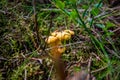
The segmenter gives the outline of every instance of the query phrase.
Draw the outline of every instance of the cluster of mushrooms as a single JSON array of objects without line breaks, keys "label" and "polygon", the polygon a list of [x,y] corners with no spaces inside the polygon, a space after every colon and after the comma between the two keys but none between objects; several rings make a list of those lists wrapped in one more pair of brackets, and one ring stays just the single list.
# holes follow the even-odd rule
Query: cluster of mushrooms
[{"label": "cluster of mushrooms", "polygon": [[66,48],[64,47],[59,47],[63,45],[62,42],[63,41],[69,40],[70,39],[73,34],[74,36],[74,31],[69,30],[65,30],[60,32],[56,31],[52,33],[51,34],[46,40],[47,43],[51,49],[50,52],[50,56],[55,59],[59,59],[64,51],[65,51]]}]

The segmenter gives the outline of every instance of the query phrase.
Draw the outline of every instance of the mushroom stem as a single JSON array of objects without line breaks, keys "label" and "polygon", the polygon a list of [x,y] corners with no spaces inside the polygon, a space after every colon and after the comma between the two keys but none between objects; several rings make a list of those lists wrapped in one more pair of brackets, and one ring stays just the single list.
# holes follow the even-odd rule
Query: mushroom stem
[{"label": "mushroom stem", "polygon": [[65,80],[67,75],[65,71],[65,66],[63,61],[59,59],[54,62],[54,66],[56,70],[56,77],[57,75],[56,79],[57,78],[56,80]]}]

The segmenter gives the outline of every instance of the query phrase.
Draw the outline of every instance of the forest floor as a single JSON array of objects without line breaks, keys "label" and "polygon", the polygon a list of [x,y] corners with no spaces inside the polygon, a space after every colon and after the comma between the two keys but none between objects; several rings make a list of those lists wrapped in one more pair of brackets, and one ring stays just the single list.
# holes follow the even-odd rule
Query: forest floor
[{"label": "forest floor", "polygon": [[64,64],[60,66],[65,66],[65,70],[68,76],[75,72],[79,72],[83,70],[97,79],[95,80],[120,80],[120,23],[120,11],[119,0],[112,1],[108,3],[107,1],[97,0],[96,1],[78,0],[78,2],[74,2],[75,0],[68,1],[68,0],[63,1],[59,0],[55,0],[55,2],[41,4],[40,2],[36,2],[36,4],[30,0],[23,1],[1,0],[0,3],[0,80],[17,80],[15,79],[22,80],[53,80],[55,77],[55,71],[53,62],[49,55],[50,47],[47,45],[46,40],[51,34],[52,32],[57,31],[71,30],[75,32],[71,39],[63,43],[66,49],[64,53],[62,54],[61,59],[64,63]]}]

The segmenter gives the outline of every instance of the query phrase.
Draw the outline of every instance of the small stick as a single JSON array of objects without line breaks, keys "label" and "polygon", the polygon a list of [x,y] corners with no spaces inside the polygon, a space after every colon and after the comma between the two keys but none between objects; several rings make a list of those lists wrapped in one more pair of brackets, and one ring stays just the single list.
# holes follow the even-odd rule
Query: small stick
[{"label": "small stick", "polygon": [[91,71],[91,74],[97,72],[101,71],[107,68],[109,66],[105,66],[103,67],[93,71]]},{"label": "small stick", "polygon": [[32,1],[33,5],[34,15],[34,30],[36,33],[37,40],[36,43],[35,48],[37,49],[39,46],[40,42],[39,31],[38,26],[37,19],[36,6],[36,0],[34,0]]},{"label": "small stick", "polygon": [[86,80],[89,80],[90,79],[90,68],[92,59],[91,55],[88,63],[88,71],[89,75],[88,73],[87,78]]}]

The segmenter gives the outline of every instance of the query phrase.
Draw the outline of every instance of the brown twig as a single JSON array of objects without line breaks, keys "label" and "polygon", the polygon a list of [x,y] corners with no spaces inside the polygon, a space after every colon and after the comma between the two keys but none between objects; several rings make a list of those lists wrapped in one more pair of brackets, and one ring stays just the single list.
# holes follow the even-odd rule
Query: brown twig
[{"label": "brown twig", "polygon": [[114,50],[110,50],[107,46],[105,46],[106,50],[110,53],[114,55],[118,58],[120,59],[120,57]]},{"label": "brown twig", "polygon": [[38,48],[40,43],[39,30],[38,26],[37,19],[36,6],[36,0],[34,0],[32,1],[33,5],[34,15],[34,30],[36,34],[36,39],[37,39],[35,47],[37,49]]},{"label": "brown twig", "polygon": [[[42,7],[41,11],[61,11],[61,9],[54,8],[44,9],[46,8],[43,9]],[[78,9],[79,12],[84,12],[84,9]],[[72,11],[72,9],[67,9],[68,11]]]},{"label": "brown twig", "polygon": [[107,68],[109,66],[105,66],[103,67],[93,71],[91,71],[91,74],[94,73],[101,71]]},{"label": "brown twig", "polygon": [[97,60],[101,61],[101,59],[98,55],[93,52],[91,54],[96,57]]},{"label": "brown twig", "polygon": [[90,58],[88,62],[88,72],[89,74],[87,75],[87,79],[85,80],[89,80],[90,79],[90,70],[92,58],[90,55]]}]

